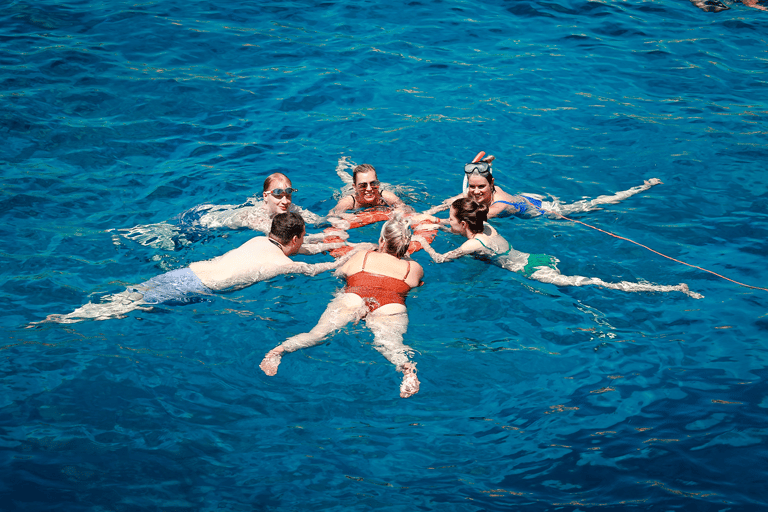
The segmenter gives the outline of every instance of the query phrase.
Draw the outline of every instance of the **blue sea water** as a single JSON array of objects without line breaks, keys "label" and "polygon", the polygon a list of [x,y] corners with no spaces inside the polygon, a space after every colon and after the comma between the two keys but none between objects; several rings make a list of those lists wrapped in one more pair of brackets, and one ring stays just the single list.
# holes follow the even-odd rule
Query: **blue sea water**
[{"label": "blue sea water", "polygon": [[[0,273],[0,510],[572,510],[761,510],[768,506],[766,428],[768,348],[768,292],[736,284],[578,224],[544,218],[499,220],[495,226],[521,251],[556,255],[562,273],[663,284],[685,283],[705,297],[548,286],[470,259],[437,266],[419,251],[427,284],[409,296],[410,325],[405,342],[416,350],[421,390],[409,400],[398,397],[399,375],[372,347],[372,334],[362,324],[349,326],[320,346],[286,356],[276,377],[266,377],[257,367],[265,352],[288,337],[311,328],[340,284],[333,275],[279,277],[203,303],[132,312],[126,319],[24,328],[52,313],[63,313],[171,269],[223,253],[249,239],[253,232],[216,230],[174,249],[154,248],[120,236],[119,229],[164,222],[201,203],[239,204],[258,192],[267,174],[285,171],[299,190],[293,201],[321,215],[335,204],[342,184],[335,171],[339,159],[371,163],[417,211],[460,192],[463,164],[481,150],[497,156],[494,175],[504,190],[542,193],[568,202],[630,188],[656,176],[665,184],[577,219],[750,286],[768,287],[768,142],[768,13],[737,3],[719,14],[701,11],[685,0],[610,2],[579,0],[515,0],[379,2],[29,1],[7,0],[0,5],[0,172]],[[441,232],[433,245],[441,252],[459,245],[456,237]],[[375,241],[377,226],[350,232],[354,241]]]}]

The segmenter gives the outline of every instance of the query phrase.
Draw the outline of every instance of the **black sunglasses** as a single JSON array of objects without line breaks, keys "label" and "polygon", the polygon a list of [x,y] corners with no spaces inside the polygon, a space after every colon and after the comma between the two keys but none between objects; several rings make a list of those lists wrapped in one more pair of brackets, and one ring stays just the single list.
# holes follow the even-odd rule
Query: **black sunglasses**
[{"label": "black sunglasses", "polygon": [[367,189],[370,185],[370,188],[374,189],[378,189],[381,183],[377,180],[373,180],[373,181],[365,183],[358,183],[356,186],[361,189]]},{"label": "black sunglasses", "polygon": [[480,161],[482,162],[471,163],[467,163],[464,167],[464,171],[466,175],[470,175],[476,172],[483,177],[487,177],[491,176],[491,167],[489,163]]},{"label": "black sunglasses", "polygon": [[283,189],[281,188],[277,188],[270,191],[264,192],[269,194],[278,199],[282,199],[285,196],[291,197],[294,192],[298,192],[298,189],[291,188],[287,188]]}]

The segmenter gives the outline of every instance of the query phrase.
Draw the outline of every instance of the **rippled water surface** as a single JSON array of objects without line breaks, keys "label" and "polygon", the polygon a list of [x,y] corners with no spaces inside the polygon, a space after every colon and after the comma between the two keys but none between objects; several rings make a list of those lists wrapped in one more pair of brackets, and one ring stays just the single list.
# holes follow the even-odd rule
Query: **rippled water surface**
[{"label": "rippled water surface", "polygon": [[[323,345],[287,356],[275,377],[266,377],[257,367],[266,350],[313,325],[340,284],[332,275],[280,277],[206,302],[130,313],[126,319],[24,328],[52,313],[65,313],[165,271],[220,254],[248,240],[254,232],[212,229],[177,245],[145,245],[118,230],[163,222],[201,204],[241,204],[257,192],[268,173],[287,172],[298,190],[294,202],[323,215],[335,204],[342,184],[335,170],[339,159],[371,163],[416,210],[424,210],[461,190],[462,165],[482,150],[497,156],[494,175],[504,190],[540,193],[566,202],[627,189],[656,176],[664,185],[576,219],[741,283],[768,288],[768,142],[768,13],[729,1],[730,10],[708,14],[685,0],[609,2],[578,0],[351,2],[7,1],[0,4],[0,171],[0,250],[2,254],[0,358],[0,510],[761,510],[768,505],[766,450],[768,291],[745,287],[579,224],[543,218],[498,220],[494,225],[521,251],[556,255],[563,273],[662,284],[685,283],[706,297],[549,286],[471,259],[437,266],[421,251],[426,284],[409,296],[410,326],[404,342],[415,348],[422,390],[411,399],[398,398],[399,375],[372,347],[372,334],[363,324],[346,327]],[[378,226],[351,231],[354,241],[375,241]],[[433,246],[444,252],[462,241],[441,232]]]}]

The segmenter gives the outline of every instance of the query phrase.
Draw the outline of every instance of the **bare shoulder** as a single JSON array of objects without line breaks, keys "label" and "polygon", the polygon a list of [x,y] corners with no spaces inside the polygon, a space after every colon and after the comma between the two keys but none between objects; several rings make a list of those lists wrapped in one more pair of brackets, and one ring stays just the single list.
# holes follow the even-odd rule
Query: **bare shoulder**
[{"label": "bare shoulder", "polygon": [[264,236],[258,236],[252,238],[234,250],[242,249],[245,250],[252,250],[259,249],[267,244],[272,244],[268,241],[268,237]]},{"label": "bare shoulder", "polygon": [[499,200],[499,199],[507,201],[513,198],[514,197],[510,194],[506,192],[500,187],[496,186],[494,192],[494,198],[495,200]]},{"label": "bare shoulder", "polygon": [[292,264],[294,261],[284,254],[282,250],[271,242],[268,237],[260,236],[251,239],[229,253],[236,254],[238,258],[248,258],[249,262],[267,265],[281,265]]},{"label": "bare shoulder", "polygon": [[419,263],[414,260],[409,259],[408,261],[410,265],[410,271],[406,280],[407,284],[412,287],[420,286],[422,283],[424,275],[424,269]]},{"label": "bare shoulder", "polygon": [[391,206],[402,204],[404,204],[402,200],[396,195],[390,191],[386,190],[381,193],[383,199]]},{"label": "bare shoulder", "polygon": [[459,250],[466,254],[468,254],[479,251],[483,249],[483,245],[476,237],[471,239],[470,239],[463,243],[459,248]]},{"label": "bare shoulder", "polygon": [[362,268],[363,263],[365,255],[368,251],[361,251],[356,253],[345,263],[341,266],[337,272],[342,275],[350,275],[354,273],[359,272]]}]

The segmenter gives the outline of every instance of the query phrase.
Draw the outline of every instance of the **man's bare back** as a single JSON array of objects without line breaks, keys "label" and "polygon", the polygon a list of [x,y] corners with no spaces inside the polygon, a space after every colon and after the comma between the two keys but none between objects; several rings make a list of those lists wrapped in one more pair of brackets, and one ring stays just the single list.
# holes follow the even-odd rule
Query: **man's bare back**
[{"label": "man's bare back", "polygon": [[295,264],[289,257],[285,255],[282,249],[267,237],[255,237],[239,247],[213,259],[190,264],[190,268],[206,286],[217,291],[240,288],[247,286],[255,282],[270,278],[282,273],[285,266]]}]

